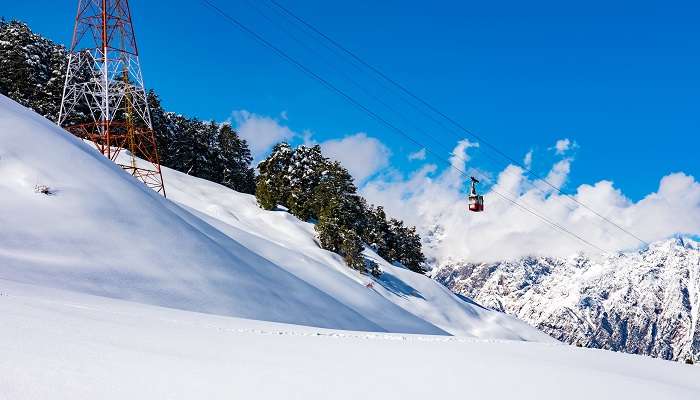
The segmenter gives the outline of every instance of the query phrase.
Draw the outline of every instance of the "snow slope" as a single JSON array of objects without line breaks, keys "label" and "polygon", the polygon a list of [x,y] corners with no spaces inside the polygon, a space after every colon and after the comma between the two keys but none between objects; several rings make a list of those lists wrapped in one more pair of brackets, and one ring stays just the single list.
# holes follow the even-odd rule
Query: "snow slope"
[{"label": "snow slope", "polygon": [[[695,399],[700,396],[700,368],[634,356],[553,344],[544,334],[515,319],[457,297],[429,278],[387,264],[369,250],[365,255],[377,259],[386,273],[370,288],[364,287],[369,279],[345,267],[337,256],[320,249],[313,240],[313,227],[282,212],[261,212],[250,196],[241,195],[211,183],[166,170],[169,201],[150,191],[88,146],[22,107],[0,96],[0,314],[0,399],[250,398],[314,399],[473,398],[516,399],[662,398]],[[37,183],[56,189],[55,196],[35,193]]]},{"label": "snow slope", "polygon": [[[364,285],[371,279],[347,269],[338,256],[320,249],[314,240],[313,227],[285,213],[259,210],[252,196],[242,195],[221,186],[165,169],[167,200],[148,189],[84,143],[25,108],[0,95],[0,221],[0,279],[92,294],[191,311],[328,328],[368,331],[437,334],[452,333],[470,337],[549,341],[547,336],[516,319],[461,299],[434,281],[378,260],[386,272],[371,290]],[[34,185],[47,185],[57,192],[49,197],[35,192]]]},{"label": "snow slope", "polygon": [[651,358],[563,345],[512,341],[482,340],[455,337],[336,331],[195,313],[14,283],[0,280],[0,355],[0,398],[16,400],[43,399],[244,399],[502,399],[506,400],[661,399],[688,400],[700,398],[700,368]]},{"label": "snow slope", "polygon": [[[494,313],[473,303],[464,301],[433,280],[388,263],[370,249],[365,249],[365,255],[379,264],[384,272],[380,279],[375,280],[346,267],[340,256],[321,249],[316,241],[313,225],[299,220],[284,211],[270,212],[262,210],[258,207],[254,196],[239,193],[205,180],[192,177],[170,169],[165,169],[164,178],[167,182],[170,199],[185,206],[204,220],[245,246],[349,306],[367,318],[391,331],[402,331],[400,326],[391,326],[387,320],[386,306],[379,306],[388,300],[398,309],[404,309],[449,333],[464,336],[534,340],[543,340],[538,331],[535,335],[520,322],[501,313]],[[369,290],[364,285],[373,280],[373,289]]]}]

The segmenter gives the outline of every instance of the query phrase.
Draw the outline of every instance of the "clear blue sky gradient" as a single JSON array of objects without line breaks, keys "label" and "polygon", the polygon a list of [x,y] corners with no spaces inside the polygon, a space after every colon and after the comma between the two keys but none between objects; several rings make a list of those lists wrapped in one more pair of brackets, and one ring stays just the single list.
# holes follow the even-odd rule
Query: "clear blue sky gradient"
[{"label": "clear blue sky gradient", "polygon": [[[360,1],[346,2],[277,0],[516,159],[521,159],[528,150],[535,149],[535,170],[544,174],[554,159],[550,148],[557,139],[567,137],[579,143],[570,183],[564,188],[570,192],[576,185],[608,178],[634,200],[656,189],[659,179],[670,172],[682,171],[700,177],[700,3],[691,1],[497,1]],[[417,165],[406,160],[405,154],[418,149],[306,76],[196,1],[132,0],[131,4],[147,86],[157,89],[169,110],[206,119],[227,120],[233,110],[245,109],[260,114],[278,116],[285,110],[290,119],[284,122],[296,131],[309,130],[320,140],[363,131],[384,141],[393,150],[392,165],[406,173]],[[282,20],[261,0],[250,0],[275,20],[274,25],[245,1],[212,0],[264,36],[428,145],[433,143],[416,130],[416,126],[429,132],[433,139],[452,146],[456,140],[433,123],[416,117],[416,113],[367,75],[361,74],[300,32],[293,31],[314,50],[301,46],[279,28]],[[0,13],[6,18],[27,21],[35,31],[68,45],[77,0],[4,1]],[[410,118],[408,124],[343,79],[345,73]],[[480,168],[496,172],[503,167],[478,154],[473,162]],[[445,154],[441,147],[433,144],[435,150]]]}]

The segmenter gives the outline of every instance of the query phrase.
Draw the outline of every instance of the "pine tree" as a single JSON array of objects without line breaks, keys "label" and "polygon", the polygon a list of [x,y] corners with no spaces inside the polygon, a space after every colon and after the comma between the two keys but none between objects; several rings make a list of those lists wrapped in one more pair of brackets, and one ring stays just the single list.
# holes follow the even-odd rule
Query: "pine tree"
[{"label": "pine tree", "polygon": [[329,161],[322,155],[320,146],[316,145],[311,147],[301,145],[295,150],[292,157],[289,173],[289,191],[288,206],[292,214],[305,221],[311,218],[317,218],[319,213],[314,210],[313,203],[314,191],[320,182],[321,178],[325,171]]},{"label": "pine tree", "polygon": [[363,240],[371,247],[382,257],[390,260],[389,254],[388,243],[391,234],[384,210],[382,206],[371,206],[365,209],[365,218],[366,222],[362,234]]},{"label": "pine tree", "polygon": [[[64,47],[32,32],[27,24],[17,21],[0,21],[0,87],[0,93],[33,110],[51,120],[56,121],[58,117],[68,61],[68,54]],[[77,104],[71,115],[71,119],[63,122],[70,125],[89,121],[89,110],[86,103]],[[87,64],[79,73],[88,76]]]},{"label": "pine tree", "polygon": [[323,248],[337,253],[343,257],[349,267],[362,271],[364,270],[364,260],[362,256],[363,245],[359,236],[353,228],[357,209],[357,202],[353,200],[351,196],[340,196],[332,199],[327,203],[321,211],[318,222],[315,226],[320,243]]},{"label": "pine tree", "polygon": [[386,239],[386,248],[384,256],[387,260],[392,261],[400,262],[401,247],[399,233],[403,225],[402,221],[392,218],[387,221],[388,232],[386,232],[385,241]]},{"label": "pine tree", "polygon": [[[52,121],[56,122],[59,114],[65,80],[65,76],[68,62],[68,56],[65,48],[47,43],[47,47],[49,47],[50,51],[48,62],[48,79],[43,86],[41,93],[35,101],[37,111]],[[85,116],[81,119],[85,120],[87,116],[86,112],[86,106],[82,104],[82,112]]]},{"label": "pine tree", "polygon": [[261,207],[265,209],[272,210],[278,205],[287,206],[287,202],[289,185],[289,177],[288,175],[292,161],[293,151],[287,143],[283,142],[276,145],[269,156],[264,160],[258,164],[259,174],[256,181],[256,197]]},{"label": "pine tree", "polygon": [[39,37],[32,32],[26,24],[18,21],[12,21],[0,24],[0,69],[2,73],[0,77],[0,92],[21,104],[39,111],[36,106],[44,85],[50,78],[49,70],[51,50]]},{"label": "pine tree", "polygon": [[349,267],[365,272],[365,262],[362,253],[364,247],[360,234],[364,225],[364,199],[355,194],[355,187],[351,180],[345,180],[349,175],[345,169],[337,165],[341,169],[333,168],[316,192],[316,204],[322,204],[316,229],[323,248],[336,252],[342,255]]},{"label": "pine tree", "polygon": [[361,255],[364,248],[363,244],[358,234],[354,230],[345,228],[341,231],[340,235],[342,238],[341,248],[339,253],[344,259],[348,266],[361,272],[365,272],[365,264],[364,257]]},{"label": "pine tree", "polygon": [[[246,142],[229,127],[220,131],[219,124],[202,122],[196,119],[190,119],[167,112],[163,108],[157,94],[151,90],[146,94],[161,164],[198,177],[221,183],[236,190],[251,193],[255,191],[254,172],[250,165],[252,159]],[[65,48],[35,33],[24,23],[17,21],[6,22],[0,19],[0,92],[21,104],[54,121],[58,119],[66,71],[69,58]],[[92,119],[87,102],[76,104],[69,114],[69,119],[62,122],[66,126],[88,122]],[[82,81],[87,81],[92,73],[87,62],[77,74],[82,76]]]},{"label": "pine tree", "polygon": [[175,116],[165,111],[162,106],[160,98],[155,91],[151,89],[147,93],[147,101],[149,108],[153,132],[155,137],[159,158],[161,164],[170,167],[174,167],[172,160],[173,156],[173,143],[176,129],[174,120]]},{"label": "pine tree", "polygon": [[406,228],[404,235],[404,247],[401,261],[406,267],[415,272],[421,273],[421,274],[426,272],[425,266],[426,258],[422,251],[422,244],[421,239],[417,232],[415,227]]},{"label": "pine tree", "polygon": [[222,184],[237,191],[251,194],[255,193],[255,177],[253,168],[251,167],[252,157],[246,141],[239,137],[229,124],[219,125],[213,122],[205,123],[197,120],[175,115],[164,110],[159,97],[154,91],[150,90],[147,95],[153,129],[158,147],[161,164],[201,178]]},{"label": "pine tree", "polygon": [[323,167],[320,173],[320,177],[318,183],[313,192],[310,204],[310,208],[311,212],[315,217],[319,216],[324,206],[334,199],[344,196],[352,196],[356,195],[357,189],[349,172],[338,161],[331,161],[326,159]]},{"label": "pine tree", "polygon": [[204,177],[208,175],[209,161],[209,150],[210,142],[207,125],[195,118],[191,120],[178,115],[175,119],[175,134],[173,138],[173,142],[172,163],[174,168],[187,174],[199,177]]},{"label": "pine tree", "polygon": [[423,273],[425,272],[423,265],[425,261],[425,257],[422,252],[422,247],[420,237],[416,232],[415,227],[408,228],[404,226],[402,221],[391,218],[388,223],[390,232],[387,245],[388,251],[387,257],[392,261],[398,262],[414,272]]},{"label": "pine tree", "polygon": [[204,164],[199,172],[198,177],[215,182],[220,182],[221,160],[220,148],[218,147],[219,125],[213,121],[208,122],[210,123],[202,123],[200,130],[200,139],[207,149],[204,152]]},{"label": "pine tree", "polygon": [[217,169],[217,181],[224,185],[240,192],[254,194],[255,192],[255,179],[254,172],[250,165],[252,161],[252,155],[245,140],[239,137],[238,135],[229,124],[223,124],[219,130],[217,140],[217,146],[219,158]]}]

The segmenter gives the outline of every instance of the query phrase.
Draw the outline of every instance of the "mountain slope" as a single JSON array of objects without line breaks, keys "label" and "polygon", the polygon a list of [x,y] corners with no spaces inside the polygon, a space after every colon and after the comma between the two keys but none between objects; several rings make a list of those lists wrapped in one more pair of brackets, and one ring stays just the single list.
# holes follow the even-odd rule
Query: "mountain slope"
[{"label": "mountain slope", "polygon": [[[390,264],[369,249],[364,250],[365,256],[377,262],[385,273],[377,280],[359,274],[345,265],[340,256],[321,249],[315,238],[313,225],[300,221],[286,212],[268,212],[259,208],[254,197],[232,191],[212,182],[192,177],[167,168],[164,172],[164,179],[168,181],[169,198],[187,208],[228,236],[307,282],[338,299],[372,321],[380,323],[390,331],[397,331],[400,327],[387,326],[387,312],[376,304],[387,300],[449,333],[465,336],[541,340],[540,333],[534,334],[519,321],[462,300],[429,278]],[[369,289],[364,285],[373,281],[373,288]]]},{"label": "mountain slope", "polygon": [[481,264],[461,263],[450,263],[433,271],[433,276],[455,292],[471,297],[482,304],[518,317],[526,321],[566,343],[653,356],[673,360],[698,359],[700,355],[700,244],[689,239],[671,239],[654,243],[647,249],[595,259],[580,255],[566,259],[539,257],[528,257],[513,261]]},{"label": "mountain slope", "polygon": [[[370,279],[346,268],[339,257],[319,248],[314,242],[313,227],[282,212],[261,211],[251,196],[241,195],[227,188],[166,169],[165,178],[169,199],[152,192],[87,145],[36,114],[6,98],[0,97],[0,204],[0,226],[0,279],[99,295],[192,311],[339,329],[437,334],[452,333],[474,337],[548,341],[547,336],[511,317],[459,299],[433,280],[380,262],[387,272],[372,290],[364,286]],[[34,185],[47,185],[56,193],[50,196],[34,192]]]},{"label": "mountain slope", "polygon": [[11,400],[46,399],[330,399],[444,399],[463,398],[517,400],[657,399],[694,400],[700,396],[699,369],[695,366],[605,351],[527,342],[482,340],[453,337],[338,331],[201,314],[19,284],[0,280],[0,355],[0,398]]},{"label": "mountain slope", "polygon": [[[349,308],[242,246],[181,208],[147,189],[90,147],[22,107],[3,97],[0,101],[0,190],[0,208],[11,211],[0,214],[0,278],[44,285],[179,308],[255,318],[347,328],[382,329]],[[35,193],[34,186],[38,184],[50,186],[57,194],[50,196]]]}]

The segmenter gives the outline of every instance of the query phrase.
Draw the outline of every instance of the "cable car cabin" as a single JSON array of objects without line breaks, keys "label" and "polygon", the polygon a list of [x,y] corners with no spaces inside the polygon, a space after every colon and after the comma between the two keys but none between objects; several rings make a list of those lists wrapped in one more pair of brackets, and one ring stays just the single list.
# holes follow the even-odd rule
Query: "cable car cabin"
[{"label": "cable car cabin", "polygon": [[476,190],[476,185],[480,182],[475,178],[471,176],[471,184],[470,193],[468,197],[469,210],[473,212],[480,212],[484,211],[484,203],[483,196],[478,194]]},{"label": "cable car cabin", "polygon": [[468,199],[469,206],[469,210],[473,212],[480,212],[484,211],[484,207],[483,196],[481,195],[470,195]]}]

